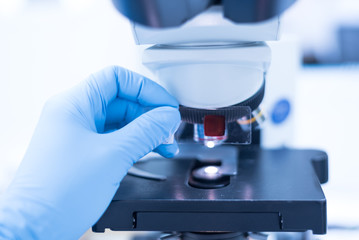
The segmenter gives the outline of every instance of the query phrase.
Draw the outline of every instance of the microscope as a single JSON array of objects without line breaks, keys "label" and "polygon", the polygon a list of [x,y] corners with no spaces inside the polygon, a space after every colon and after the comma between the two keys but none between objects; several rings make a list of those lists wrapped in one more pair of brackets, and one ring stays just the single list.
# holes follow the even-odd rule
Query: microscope
[{"label": "microscope", "polygon": [[271,59],[271,51],[265,41],[278,40],[280,23],[279,15],[293,4],[294,0],[113,0],[115,7],[133,22],[133,32],[137,45],[151,44],[143,53],[142,63],[154,73],[161,85],[179,101],[182,123],[175,136],[181,152],[172,160],[157,156],[150,156],[137,163],[123,180],[109,207],[92,229],[95,232],[104,232],[106,228],[115,231],[159,231],[169,234],[159,239],[267,239],[263,232],[305,232],[309,230],[316,234],[326,234],[326,200],[320,185],[328,181],[328,158],[326,153],[318,150],[301,150],[285,148],[267,149],[260,146],[261,126],[264,120],[261,104],[264,96],[266,75]]}]

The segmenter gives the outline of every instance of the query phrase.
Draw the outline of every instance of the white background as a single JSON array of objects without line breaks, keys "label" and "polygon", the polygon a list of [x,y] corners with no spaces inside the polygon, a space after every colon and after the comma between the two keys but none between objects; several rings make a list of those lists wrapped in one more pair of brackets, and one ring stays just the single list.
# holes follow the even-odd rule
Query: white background
[{"label": "white background", "polygon": [[[14,174],[25,152],[43,105],[47,98],[74,85],[91,73],[109,65],[120,65],[147,74],[139,65],[140,59],[139,51],[135,47],[128,22],[116,12],[110,1],[94,0],[31,1],[19,0],[0,0],[0,182],[0,194],[4,191]],[[349,66],[329,66],[302,68],[297,79],[294,136],[292,145],[299,147],[319,148],[327,151],[330,157],[330,182],[324,188],[328,201],[328,225],[359,226],[359,179],[358,175],[359,163],[358,145],[359,125],[359,67],[352,65]],[[326,239],[358,239],[358,231],[330,231]],[[311,25],[303,19],[303,29]],[[317,16],[319,22],[326,21]],[[291,21],[299,14],[293,14]],[[298,37],[309,38],[303,34]]]}]

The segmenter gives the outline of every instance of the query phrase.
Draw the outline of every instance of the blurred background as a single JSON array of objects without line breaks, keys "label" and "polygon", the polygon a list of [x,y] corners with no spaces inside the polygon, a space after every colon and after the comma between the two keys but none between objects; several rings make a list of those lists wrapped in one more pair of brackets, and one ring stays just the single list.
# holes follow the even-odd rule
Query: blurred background
[{"label": "blurred background", "polygon": [[[116,11],[110,0],[0,0],[0,124],[2,128],[0,134],[0,195],[4,191],[14,175],[30,140],[45,101],[51,96],[73,86],[93,72],[110,65],[119,65],[151,77],[150,72],[141,66],[141,51],[144,47],[135,46],[130,26],[127,20]],[[359,157],[357,150],[359,130],[359,33],[359,2],[355,0],[298,0],[296,4],[283,15],[282,22],[282,34],[295,40],[300,53],[298,59],[301,64],[297,73],[293,78],[295,89],[292,93],[295,99],[292,109],[293,127],[286,145],[299,148],[317,148],[325,150],[329,154],[330,174],[328,183],[323,186],[328,202],[328,235],[316,237],[320,239],[359,239],[359,179],[358,175]],[[88,233],[82,239],[126,239],[126,234],[116,233],[107,233],[106,237]],[[276,63],[278,69],[286,70],[286,61]]]}]

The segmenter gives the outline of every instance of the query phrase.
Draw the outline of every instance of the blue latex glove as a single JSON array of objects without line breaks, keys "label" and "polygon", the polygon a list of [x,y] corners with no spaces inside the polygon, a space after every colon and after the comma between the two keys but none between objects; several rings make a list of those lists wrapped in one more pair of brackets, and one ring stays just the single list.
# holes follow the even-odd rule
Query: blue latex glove
[{"label": "blue latex glove", "polygon": [[177,143],[162,145],[176,130],[180,121],[177,101],[157,84],[144,77],[119,67],[112,67],[99,72],[69,91],[54,97],[46,103],[29,147],[11,185],[2,197],[0,205],[0,239],[77,239],[98,220],[109,204],[127,171],[136,161],[154,149],[166,157],[171,157],[178,151]]}]

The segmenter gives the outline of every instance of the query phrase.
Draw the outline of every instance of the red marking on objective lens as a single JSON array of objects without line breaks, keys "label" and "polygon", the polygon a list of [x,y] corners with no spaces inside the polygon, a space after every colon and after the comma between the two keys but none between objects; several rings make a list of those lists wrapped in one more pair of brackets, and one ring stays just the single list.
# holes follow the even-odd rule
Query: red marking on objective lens
[{"label": "red marking on objective lens", "polygon": [[225,135],[225,118],[224,116],[210,115],[206,115],[204,118],[204,134],[207,136],[221,136]]}]

